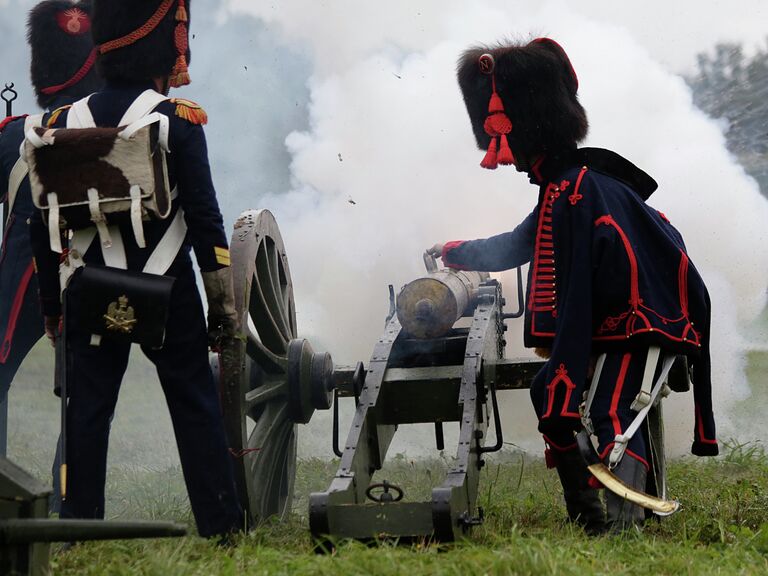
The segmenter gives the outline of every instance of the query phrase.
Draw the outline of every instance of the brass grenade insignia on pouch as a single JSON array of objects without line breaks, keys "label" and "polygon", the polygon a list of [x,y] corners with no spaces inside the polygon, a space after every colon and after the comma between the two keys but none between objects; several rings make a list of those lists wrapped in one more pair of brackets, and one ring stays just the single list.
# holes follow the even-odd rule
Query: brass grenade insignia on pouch
[{"label": "brass grenade insignia on pouch", "polygon": [[108,307],[107,313],[103,315],[106,325],[107,330],[115,331],[125,334],[130,334],[134,327],[137,321],[134,316],[134,311],[133,307],[129,306],[129,301],[127,296],[123,295],[119,297],[117,302],[110,303]]}]

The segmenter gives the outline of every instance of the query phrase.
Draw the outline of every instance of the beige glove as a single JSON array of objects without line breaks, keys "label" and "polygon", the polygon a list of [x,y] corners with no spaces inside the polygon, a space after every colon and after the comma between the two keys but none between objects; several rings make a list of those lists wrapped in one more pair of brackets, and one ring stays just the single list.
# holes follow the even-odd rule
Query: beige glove
[{"label": "beige glove", "polygon": [[442,243],[437,243],[425,251],[436,258],[441,258],[443,250],[444,244]]},{"label": "beige glove", "polygon": [[235,338],[240,331],[240,321],[237,314],[234,301],[233,279],[231,267],[225,267],[218,270],[209,272],[202,272],[202,278],[208,303],[208,342],[212,349],[219,349],[222,338]]}]

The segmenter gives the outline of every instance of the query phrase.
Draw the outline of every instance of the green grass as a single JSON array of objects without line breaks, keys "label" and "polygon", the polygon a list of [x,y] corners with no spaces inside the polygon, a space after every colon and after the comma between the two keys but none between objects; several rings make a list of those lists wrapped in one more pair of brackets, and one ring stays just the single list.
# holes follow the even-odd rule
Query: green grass
[{"label": "green grass", "polygon": [[[215,544],[193,536],[174,540],[85,543],[53,557],[53,575],[138,574],[170,576],[221,574],[576,574],[768,574],[768,460],[759,445],[733,446],[723,459],[706,461],[680,460],[671,464],[669,479],[673,495],[683,502],[683,510],[662,521],[651,520],[642,534],[592,538],[566,522],[557,475],[545,469],[542,462],[516,454],[489,463],[481,485],[481,503],[486,511],[486,524],[475,529],[465,541],[449,545],[394,546],[391,542],[370,548],[354,542],[340,543],[332,556],[314,555],[308,532],[306,514],[308,492],[325,488],[336,467],[331,463],[315,460],[299,462],[294,511],[286,523],[269,523],[240,538],[234,548],[219,548]],[[121,493],[131,517],[160,518],[190,521],[178,469],[163,473],[138,471],[115,481],[113,489]],[[445,471],[444,460],[411,462],[400,455],[379,474],[404,487],[408,497],[422,498]]]},{"label": "green grass", "polygon": [[[307,509],[309,492],[326,489],[338,463],[310,459],[299,462],[293,512],[285,523],[269,523],[239,538],[236,547],[224,548],[194,536],[178,539],[100,542],[86,543],[52,556],[52,575],[118,575],[341,574],[606,574],[669,575],[730,574],[768,574],[768,459],[762,444],[733,442],[724,447],[725,455],[717,459],[680,459],[669,464],[670,494],[684,504],[681,511],[667,519],[649,522],[643,534],[590,538],[567,522],[557,475],[544,467],[542,460],[520,453],[506,453],[488,460],[480,487],[480,503],[486,511],[486,524],[473,530],[466,540],[450,545],[396,546],[389,542],[372,548],[356,543],[340,543],[332,556],[314,555],[308,532]],[[168,419],[153,371],[145,362],[132,362],[113,425],[107,492],[107,516],[114,519],[162,519],[182,522],[194,528]],[[22,370],[11,396],[10,457],[41,478],[48,477],[58,425],[57,401],[50,392],[50,353],[43,345]],[[449,462],[443,459],[413,461],[397,454],[377,476],[402,486],[410,500],[428,499],[431,486],[439,483]],[[766,355],[749,359],[756,376],[761,374]]]}]

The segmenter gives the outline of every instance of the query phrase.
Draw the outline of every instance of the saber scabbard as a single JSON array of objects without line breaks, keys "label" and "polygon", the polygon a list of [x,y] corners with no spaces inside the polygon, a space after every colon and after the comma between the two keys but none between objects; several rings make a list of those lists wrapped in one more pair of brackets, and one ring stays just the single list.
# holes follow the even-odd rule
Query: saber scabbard
[{"label": "saber scabbard", "polygon": [[67,290],[62,291],[62,314],[55,346],[55,380],[55,388],[59,390],[61,401],[61,423],[59,443],[60,467],[60,496],[62,501],[66,500],[67,490],[67,406],[68,402],[67,363]]},{"label": "saber scabbard", "polygon": [[680,502],[673,500],[665,500],[638,490],[628,485],[614,474],[600,459],[596,453],[589,436],[586,430],[582,429],[575,436],[580,453],[586,464],[588,469],[593,475],[606,489],[627,500],[651,511],[660,516],[667,516],[672,514],[680,508]]}]

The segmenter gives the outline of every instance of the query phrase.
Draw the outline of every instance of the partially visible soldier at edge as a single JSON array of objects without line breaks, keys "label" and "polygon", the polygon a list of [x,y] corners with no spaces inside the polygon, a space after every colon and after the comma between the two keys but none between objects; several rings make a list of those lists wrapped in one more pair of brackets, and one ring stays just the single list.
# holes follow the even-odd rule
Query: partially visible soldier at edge
[{"label": "partially visible soldier at edge", "polygon": [[[587,116],[577,97],[578,79],[565,50],[550,38],[538,38],[526,44],[483,46],[468,49],[459,60],[458,79],[479,149],[487,151],[480,166],[493,170],[498,164],[513,165],[539,187],[538,203],[531,214],[515,230],[485,239],[437,244],[430,249],[449,267],[485,271],[502,271],[530,262],[524,333],[524,343],[549,360],[531,383],[531,396],[546,446],[547,465],[556,468],[563,487],[569,519],[583,526],[588,533],[617,532],[643,525],[645,510],[606,490],[604,510],[595,483],[574,443],[574,432],[581,429],[580,406],[598,356],[607,353],[590,410],[600,456],[605,462],[637,413],[630,407],[641,388],[648,349],[658,345],[664,354],[684,354],[692,365],[695,408],[693,453],[702,457],[718,454],[712,405],[709,346],[710,300],[704,283],[688,257],[682,238],[664,215],[645,203],[658,186],[653,178],[611,150],[577,147],[587,134]],[[613,473],[636,490],[646,492],[647,450],[642,433],[634,434]]]},{"label": "partially visible soldier at edge", "polygon": [[4,194],[11,188],[6,199],[10,205],[0,254],[0,455],[5,456],[7,447],[7,395],[17,371],[30,350],[45,332],[37,294],[37,281],[29,238],[29,222],[34,210],[26,168],[19,156],[19,148],[24,138],[25,126],[46,124],[52,111],[98,90],[102,84],[95,72],[94,64],[96,56],[90,32],[91,1],[84,0],[75,4],[67,0],[46,0],[36,5],[29,13],[27,24],[27,38],[31,53],[31,80],[42,114],[13,116],[0,123],[0,185]]},{"label": "partially visible soldier at edge", "polygon": [[[143,353],[155,364],[170,411],[186,485],[199,534],[204,537],[225,536],[243,528],[243,515],[238,501],[217,392],[208,361],[208,342],[224,335],[233,337],[238,331],[227,239],[211,176],[203,127],[208,118],[200,107],[187,100],[163,98],[153,109],[170,120],[168,167],[170,186],[178,191],[168,219],[144,221],[145,248],[140,248],[129,221],[119,224],[128,271],[140,271],[181,208],[188,230],[183,244],[166,274],[174,279],[163,347],[157,350],[142,346]],[[93,0],[92,33],[98,47],[97,68],[107,85],[87,99],[87,107],[97,127],[115,127],[132,104],[144,94],[167,95],[169,88],[188,84],[188,29],[191,0]],[[103,337],[99,345],[92,345],[89,334],[68,324],[69,369],[67,381],[71,390],[67,415],[68,493],[60,516],[67,518],[103,518],[109,422],[128,361],[130,344]],[[46,320],[61,316],[58,270],[59,255],[49,247],[49,234],[39,210],[32,220],[32,240],[39,271],[41,302]],[[190,256],[193,247],[208,297],[208,329]],[[83,257],[86,265],[103,265],[105,259],[98,241],[94,241]],[[51,126],[65,127],[70,109],[59,110]],[[77,316],[76,300],[66,312]]]}]

